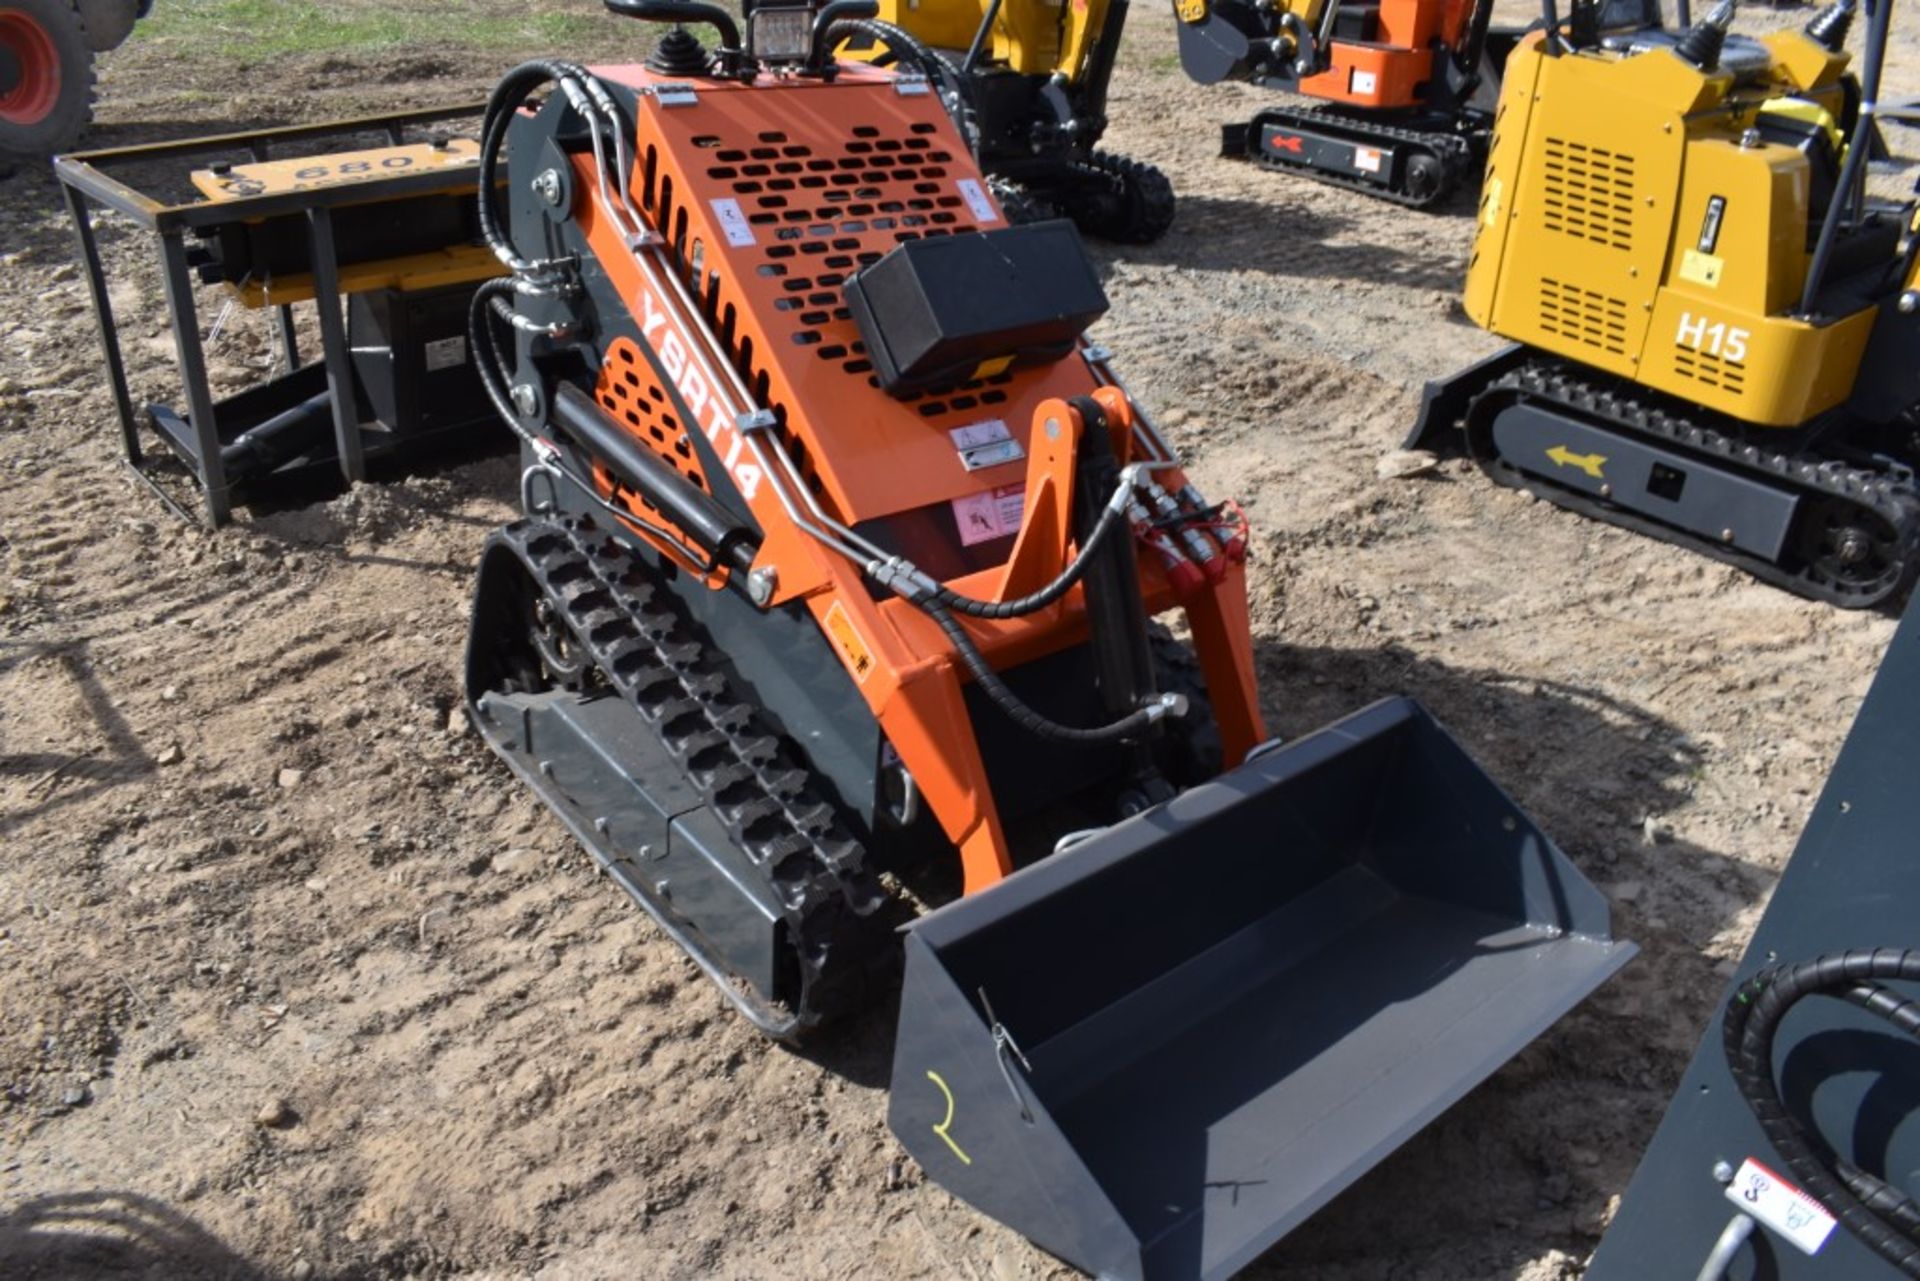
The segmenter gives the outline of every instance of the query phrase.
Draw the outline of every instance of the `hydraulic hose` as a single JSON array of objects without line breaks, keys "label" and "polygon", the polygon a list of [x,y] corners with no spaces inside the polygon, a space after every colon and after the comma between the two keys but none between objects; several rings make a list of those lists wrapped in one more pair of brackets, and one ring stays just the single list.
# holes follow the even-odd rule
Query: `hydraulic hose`
[{"label": "hydraulic hose", "polygon": [[981,691],[1014,723],[1039,737],[1073,744],[1103,744],[1137,741],[1155,721],[1169,714],[1178,715],[1185,710],[1179,695],[1163,695],[1155,702],[1106,725],[1084,728],[1061,725],[1028,706],[1001,680],[960,623],[946,608],[933,601],[924,601],[920,607],[936,622],[951,642]]},{"label": "hydraulic hose", "polygon": [[1801,1121],[1788,1110],[1780,1096],[1772,1065],[1776,1033],[1788,1010],[1810,995],[1842,999],[1882,1018],[1907,1035],[1920,1038],[1920,1003],[1882,985],[1887,980],[1920,981],[1920,950],[1875,949],[1829,954],[1801,963],[1764,969],[1736,990],[1723,1020],[1725,1054],[1734,1081],[1792,1176],[1862,1243],[1906,1277],[1920,1278],[1920,1207],[1898,1188],[1836,1156],[1825,1158]]},{"label": "hydraulic hose", "polygon": [[504,375],[504,361],[487,315],[496,300],[512,295],[515,285],[510,278],[498,277],[484,282],[477,288],[470,305],[468,320],[468,346],[483,389],[502,419],[523,439],[531,441],[519,424],[518,415],[511,402]]},{"label": "hydraulic hose", "polygon": [[479,168],[478,216],[483,238],[507,266],[520,273],[534,266],[518,254],[496,208],[499,165],[506,133],[517,111],[541,85],[551,82],[571,90],[568,96],[582,98],[575,104],[587,109],[579,82],[588,75],[584,69],[572,63],[541,59],[525,62],[507,72],[491,94],[483,120]]},{"label": "hydraulic hose", "polygon": [[[1029,595],[1004,602],[983,601],[956,593],[944,586],[937,586],[927,599],[948,609],[975,618],[997,620],[1021,616],[1035,612],[1056,602],[1081,580],[1114,530],[1124,522],[1125,504],[1109,502],[1094,529],[1076,555],[1054,580]],[[1116,497],[1124,498],[1133,485],[1132,477],[1123,476]]]},{"label": "hydraulic hose", "polygon": [[875,19],[846,19],[832,24],[827,30],[822,42],[830,49],[853,37],[862,36],[878,42],[892,52],[896,61],[905,62],[929,81],[942,87],[941,97],[970,151],[978,153],[980,136],[968,78],[957,75],[953,67],[936,52],[900,27]]}]

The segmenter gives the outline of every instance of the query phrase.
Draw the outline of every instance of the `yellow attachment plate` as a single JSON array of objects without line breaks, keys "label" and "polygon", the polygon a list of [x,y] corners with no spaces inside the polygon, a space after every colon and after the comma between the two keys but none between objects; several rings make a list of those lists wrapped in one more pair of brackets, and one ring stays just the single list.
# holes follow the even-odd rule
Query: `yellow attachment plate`
[{"label": "yellow attachment plate", "polygon": [[480,148],[475,140],[454,138],[444,147],[421,143],[233,166],[220,172],[201,170],[192,173],[193,184],[209,201],[219,202],[375,181],[424,172],[447,171],[450,177],[477,166]]},{"label": "yellow attachment plate", "polygon": [[[481,281],[506,274],[506,269],[486,246],[461,245],[422,254],[342,267],[339,272],[339,290],[343,295],[390,289],[407,292]],[[312,276],[305,273],[264,282],[250,280],[239,286],[229,286],[243,307],[255,308],[309,301],[315,296]]]}]

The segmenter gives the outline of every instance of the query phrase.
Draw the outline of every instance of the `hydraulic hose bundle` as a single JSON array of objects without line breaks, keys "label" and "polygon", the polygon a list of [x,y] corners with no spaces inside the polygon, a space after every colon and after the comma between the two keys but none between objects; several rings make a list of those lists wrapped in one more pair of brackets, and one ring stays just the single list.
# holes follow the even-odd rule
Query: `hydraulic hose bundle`
[{"label": "hydraulic hose bundle", "polygon": [[1734,1081],[1792,1176],[1867,1247],[1906,1276],[1920,1279],[1920,1207],[1897,1187],[1828,1152],[1781,1100],[1773,1066],[1774,1043],[1781,1022],[1792,1006],[1811,996],[1842,999],[1881,1018],[1906,1034],[1920,1039],[1920,1003],[1884,985],[1890,980],[1920,981],[1920,950],[1874,949],[1824,955],[1802,963],[1765,968],[1737,990],[1726,1011],[1723,1030],[1726,1057]]},{"label": "hydraulic hose bundle", "polygon": [[[567,321],[543,324],[527,320],[513,304],[518,297],[566,298],[578,291],[573,262],[528,259],[519,253],[495,204],[500,186],[500,165],[508,128],[519,111],[544,84],[556,84],[588,126],[600,178],[600,199],[610,218],[638,243],[648,231],[629,194],[632,128],[605,87],[587,69],[566,61],[532,60],[507,72],[490,98],[482,127],[478,211],[483,238],[512,275],[483,282],[476,290],[468,316],[469,349],[485,393],[504,422],[528,445],[537,460],[533,470],[576,488],[591,503],[678,550],[703,575],[725,568],[723,548],[697,548],[640,514],[607,501],[588,480],[573,472],[553,443],[532,434],[523,425],[509,388],[495,320],[536,335],[559,338],[571,330]],[[617,199],[606,173],[616,167]]]}]

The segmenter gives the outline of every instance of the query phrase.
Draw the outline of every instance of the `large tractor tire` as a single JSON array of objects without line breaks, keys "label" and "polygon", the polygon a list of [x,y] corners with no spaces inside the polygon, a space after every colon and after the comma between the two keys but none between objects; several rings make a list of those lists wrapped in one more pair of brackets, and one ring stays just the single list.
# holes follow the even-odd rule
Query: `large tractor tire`
[{"label": "large tractor tire", "polygon": [[93,54],[80,14],[69,0],[0,0],[0,154],[23,158],[45,157],[72,147],[90,121],[94,85]]},{"label": "large tractor tire", "polygon": [[146,17],[152,5],[152,0],[71,0],[81,17],[88,45],[96,53],[109,52],[124,43],[139,20]]}]

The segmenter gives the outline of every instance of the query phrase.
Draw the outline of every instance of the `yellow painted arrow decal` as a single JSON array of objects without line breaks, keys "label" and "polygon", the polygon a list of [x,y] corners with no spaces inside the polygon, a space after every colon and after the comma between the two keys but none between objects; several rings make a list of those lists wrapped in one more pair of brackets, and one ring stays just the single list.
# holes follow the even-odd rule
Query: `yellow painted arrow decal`
[{"label": "yellow painted arrow decal", "polygon": [[1576,454],[1563,445],[1557,445],[1546,451],[1546,456],[1559,467],[1575,467],[1597,480],[1603,480],[1603,466],[1609,459],[1601,453]]}]

